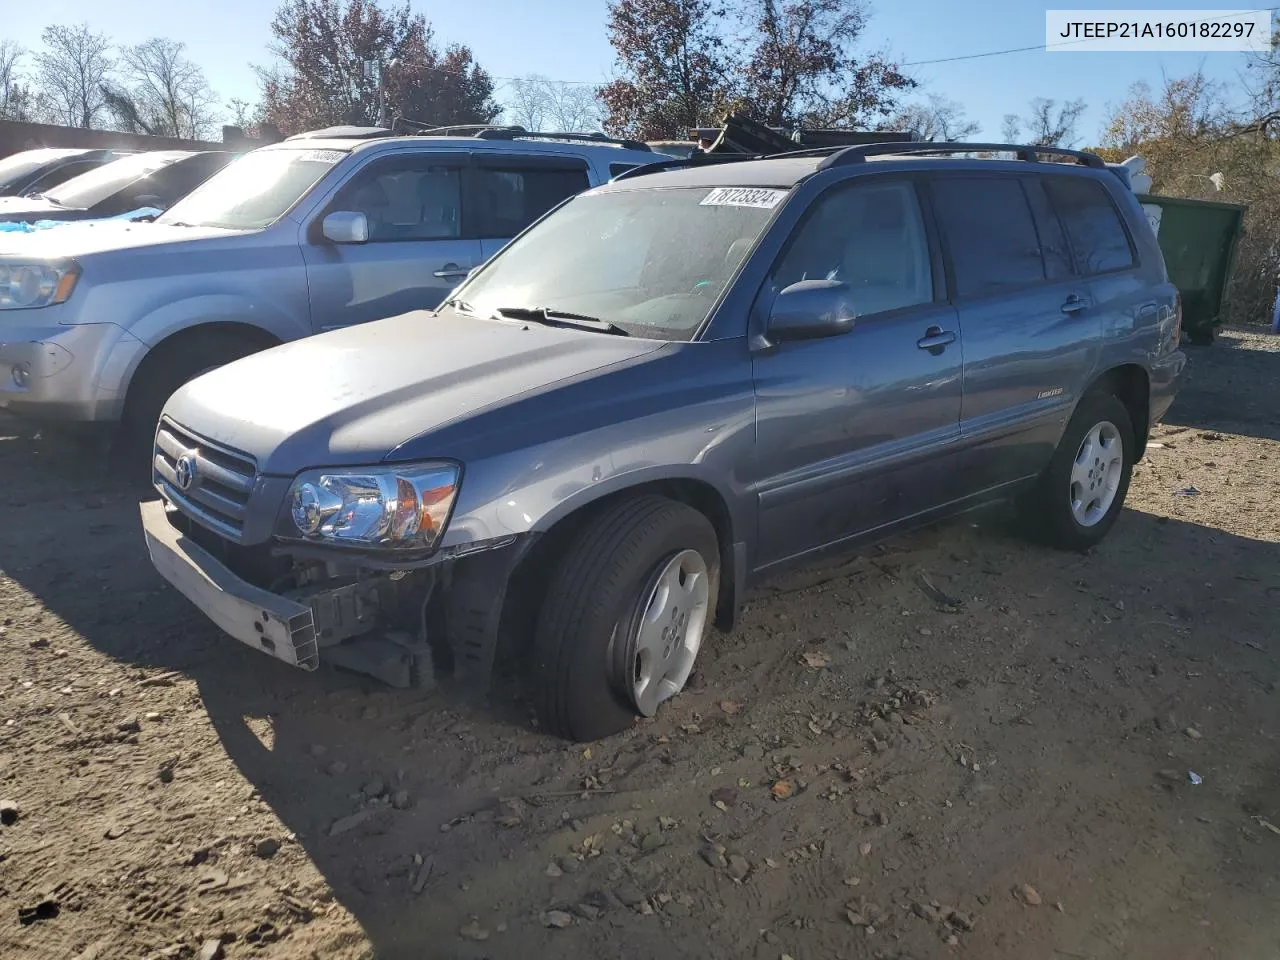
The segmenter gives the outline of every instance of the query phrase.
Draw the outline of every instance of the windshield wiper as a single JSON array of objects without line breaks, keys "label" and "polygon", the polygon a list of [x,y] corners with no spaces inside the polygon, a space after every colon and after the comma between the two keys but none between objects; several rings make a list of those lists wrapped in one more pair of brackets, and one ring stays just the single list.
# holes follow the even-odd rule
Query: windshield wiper
[{"label": "windshield wiper", "polygon": [[66,204],[54,198],[42,193],[27,194],[27,198],[46,201],[60,207],[65,207]]},{"label": "windshield wiper", "polygon": [[528,320],[545,325],[588,330],[622,336],[630,336],[629,332],[614,324],[596,317],[557,310],[549,307],[500,307],[495,310],[495,314],[501,318]]}]

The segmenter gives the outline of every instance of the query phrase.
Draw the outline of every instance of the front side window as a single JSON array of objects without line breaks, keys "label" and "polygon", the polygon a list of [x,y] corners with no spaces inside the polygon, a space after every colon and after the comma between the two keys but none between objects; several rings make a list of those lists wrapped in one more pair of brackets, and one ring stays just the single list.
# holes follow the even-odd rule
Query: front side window
[{"label": "front side window", "polygon": [[172,206],[157,222],[242,230],[257,230],[269,226],[293,208],[323,176],[349,154],[340,150],[267,149],[250,153],[230,163]]},{"label": "front side window", "polygon": [[585,190],[590,186],[585,168],[581,166],[573,168],[504,166],[484,164],[475,170],[475,213],[476,235],[481,239],[510,239],[549,210],[567,198]]},{"label": "front side window", "polygon": [[903,182],[841,186],[820,197],[799,227],[773,274],[772,285],[775,292],[799,281],[817,279],[839,280],[849,285],[851,302],[861,316],[927,303],[933,300],[933,283],[928,244],[918,199],[912,186]]},{"label": "front side window", "polygon": [[330,209],[362,213],[367,217],[370,242],[411,241],[454,239],[462,236],[461,213],[462,167],[441,164],[428,158],[405,157],[375,163],[361,172],[341,190]]},{"label": "front side window", "polygon": [[1130,268],[1135,262],[1127,233],[1113,204],[1101,184],[1083,177],[1052,177],[1045,180],[1046,190],[1062,221],[1077,261],[1086,275]]},{"label": "front side window", "polygon": [[486,319],[506,310],[549,310],[604,320],[632,335],[672,340],[692,340],[787,195],[783,189],[692,188],[616,190],[581,194],[519,238],[455,294],[464,309]]},{"label": "front side window", "polygon": [[973,177],[936,180],[931,186],[938,216],[954,269],[956,292],[958,296],[983,296],[1044,281],[1046,274],[1037,231],[1023,186],[1016,178]]}]

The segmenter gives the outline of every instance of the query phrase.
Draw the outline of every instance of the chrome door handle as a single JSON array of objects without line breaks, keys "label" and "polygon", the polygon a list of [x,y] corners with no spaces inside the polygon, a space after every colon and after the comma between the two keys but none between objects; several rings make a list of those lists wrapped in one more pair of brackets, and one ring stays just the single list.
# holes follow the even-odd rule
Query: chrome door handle
[{"label": "chrome door handle", "polygon": [[465,277],[470,273],[470,268],[464,268],[452,263],[447,263],[441,270],[435,271],[433,275],[437,278],[446,279],[453,279]]},{"label": "chrome door handle", "polygon": [[926,332],[924,337],[917,341],[917,346],[921,349],[939,352],[957,339],[955,332],[942,330],[939,326],[931,326]]},{"label": "chrome door handle", "polygon": [[1089,306],[1089,302],[1087,298],[1083,298],[1075,294],[1071,294],[1061,306],[1062,312],[1069,314],[1080,312]]}]

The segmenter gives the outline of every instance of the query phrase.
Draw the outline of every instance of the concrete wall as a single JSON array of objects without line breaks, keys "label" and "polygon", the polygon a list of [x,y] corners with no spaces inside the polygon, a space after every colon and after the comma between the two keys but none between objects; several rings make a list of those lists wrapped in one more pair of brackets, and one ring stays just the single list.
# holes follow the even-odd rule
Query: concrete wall
[{"label": "concrete wall", "polygon": [[209,142],[98,130],[85,130],[81,128],[0,120],[0,158],[24,150],[41,147],[76,148],[112,148],[142,150],[185,149],[189,150],[216,149],[246,150],[281,139],[276,131],[263,131],[267,136],[263,138],[248,138],[238,127],[224,126],[222,142]]}]

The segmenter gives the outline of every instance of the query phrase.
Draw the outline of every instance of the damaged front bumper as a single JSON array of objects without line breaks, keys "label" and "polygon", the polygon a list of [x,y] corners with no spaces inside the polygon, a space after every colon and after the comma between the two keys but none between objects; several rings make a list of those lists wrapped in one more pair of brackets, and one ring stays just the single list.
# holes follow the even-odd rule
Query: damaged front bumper
[{"label": "damaged front bumper", "polygon": [[434,568],[406,576],[393,571],[377,571],[370,580],[296,590],[288,597],[249,582],[172,521],[173,508],[159,500],[140,505],[143,530],[151,560],[159,573],[226,633],[242,643],[303,670],[316,670],[321,660],[375,677],[397,687],[432,685],[439,665],[473,685],[487,687],[498,645],[502,611],[511,575],[531,541],[506,542],[502,547],[443,557]]},{"label": "damaged front bumper", "polygon": [[142,503],[140,508],[145,539],[151,560],[158,572],[226,633],[243,643],[300,669],[315,670],[319,663],[319,649],[312,607],[259,588],[239,578],[206,550],[171,524],[163,501]]}]

